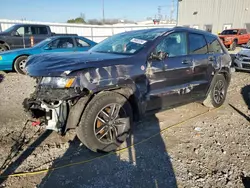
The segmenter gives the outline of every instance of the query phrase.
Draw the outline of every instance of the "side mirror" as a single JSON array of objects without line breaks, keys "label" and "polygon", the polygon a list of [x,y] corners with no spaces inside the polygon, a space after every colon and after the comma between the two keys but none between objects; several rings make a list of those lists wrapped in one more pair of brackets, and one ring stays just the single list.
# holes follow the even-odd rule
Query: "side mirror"
[{"label": "side mirror", "polygon": [[156,53],[154,52],[151,53],[150,59],[158,60],[161,61],[167,58],[168,57],[168,53],[160,51]]},{"label": "side mirror", "polygon": [[168,53],[164,52],[158,52],[158,57],[160,61],[161,59],[161,61],[166,59],[168,57]]},{"label": "side mirror", "polygon": [[51,46],[46,46],[45,45],[44,50],[51,50],[52,49]]}]

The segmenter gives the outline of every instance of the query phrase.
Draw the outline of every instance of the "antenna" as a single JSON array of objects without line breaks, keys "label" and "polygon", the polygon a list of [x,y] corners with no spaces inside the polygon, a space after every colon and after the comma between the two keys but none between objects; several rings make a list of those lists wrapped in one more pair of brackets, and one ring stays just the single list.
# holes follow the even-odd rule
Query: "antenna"
[{"label": "antenna", "polygon": [[172,0],[172,3],[170,15],[170,21],[172,24],[173,18],[173,14],[175,11],[174,0]]}]

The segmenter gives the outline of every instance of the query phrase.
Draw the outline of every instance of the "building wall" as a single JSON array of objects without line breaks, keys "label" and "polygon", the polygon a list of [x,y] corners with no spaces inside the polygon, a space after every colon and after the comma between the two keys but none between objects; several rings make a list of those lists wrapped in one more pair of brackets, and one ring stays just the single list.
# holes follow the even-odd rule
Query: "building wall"
[{"label": "building wall", "polygon": [[[191,27],[195,27],[201,29],[205,29],[203,25],[212,24],[212,32],[216,34],[226,28],[225,27],[229,28],[229,24],[234,28],[245,28],[248,23],[250,28],[250,0],[182,0],[179,2],[178,17],[178,26],[188,25]],[[197,12],[196,16],[193,12]]]}]

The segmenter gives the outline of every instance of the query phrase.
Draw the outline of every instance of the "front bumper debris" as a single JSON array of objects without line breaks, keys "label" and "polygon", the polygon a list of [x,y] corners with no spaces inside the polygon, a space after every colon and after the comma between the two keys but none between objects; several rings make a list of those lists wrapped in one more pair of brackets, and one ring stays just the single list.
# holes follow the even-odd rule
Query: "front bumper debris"
[{"label": "front bumper debris", "polygon": [[68,113],[68,106],[66,101],[61,101],[61,100],[55,103],[54,102],[48,103],[47,103],[43,101],[42,102],[32,99],[25,99],[23,103],[25,110],[31,114],[32,118],[35,118],[40,120],[40,122],[46,126],[46,129],[51,130],[58,132],[62,132],[66,122]]}]

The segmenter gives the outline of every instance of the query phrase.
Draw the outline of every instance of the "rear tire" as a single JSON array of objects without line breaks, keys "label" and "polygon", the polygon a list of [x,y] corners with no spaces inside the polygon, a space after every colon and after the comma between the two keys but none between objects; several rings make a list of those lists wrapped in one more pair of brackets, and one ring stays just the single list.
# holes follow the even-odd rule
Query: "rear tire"
[{"label": "rear tire", "polygon": [[211,88],[209,92],[207,97],[203,103],[206,106],[212,108],[217,108],[221,106],[225,101],[227,92],[228,84],[225,79],[226,78],[222,75],[217,75],[215,79],[215,81],[214,79],[211,85]]},{"label": "rear tire", "polygon": [[[80,140],[86,147],[95,152],[101,151],[104,152],[109,152],[117,149],[127,138],[129,136],[132,122],[132,116],[133,116],[131,107],[127,99],[121,95],[117,93],[111,92],[105,92],[97,95],[90,101],[85,110],[81,118],[79,125],[76,130],[77,135]],[[114,117],[115,111],[117,115],[116,120]]]},{"label": "rear tire", "polygon": [[235,50],[237,45],[237,41],[235,39],[232,44],[230,46],[230,50],[234,51]]},{"label": "rear tire", "polygon": [[8,50],[8,47],[6,45],[2,44],[0,44],[0,53]]},{"label": "rear tire", "polygon": [[26,74],[25,67],[27,60],[28,56],[21,56],[17,58],[14,63],[14,68],[16,72],[20,74],[24,74],[24,75]]}]

